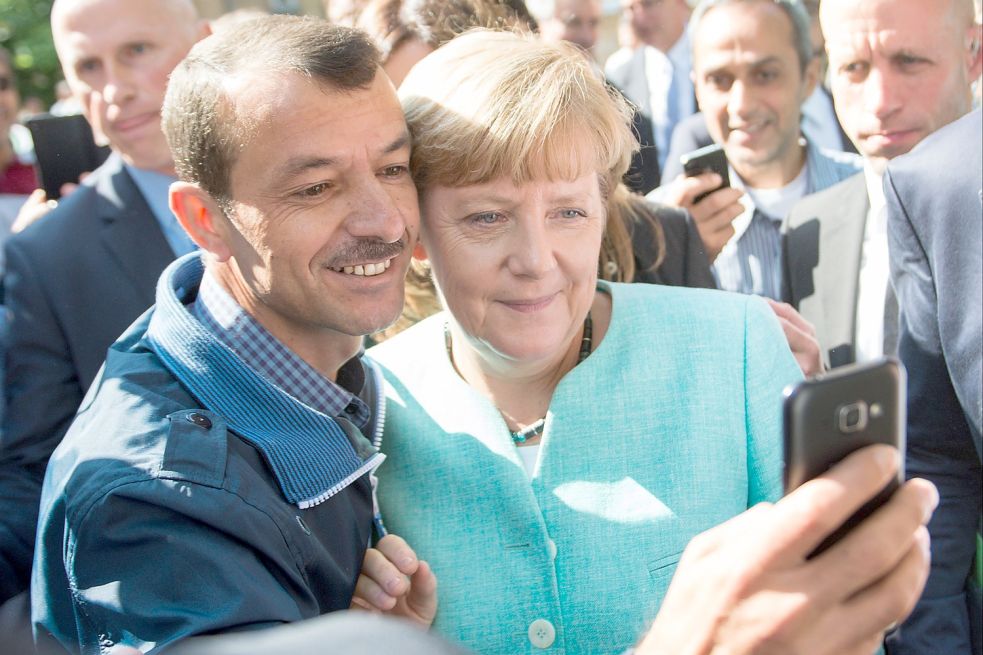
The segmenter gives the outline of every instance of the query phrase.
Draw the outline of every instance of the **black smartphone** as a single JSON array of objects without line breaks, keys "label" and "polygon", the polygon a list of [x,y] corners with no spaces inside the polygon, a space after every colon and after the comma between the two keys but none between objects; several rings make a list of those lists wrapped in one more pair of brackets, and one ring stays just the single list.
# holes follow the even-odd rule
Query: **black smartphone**
[{"label": "black smartphone", "polygon": [[[789,493],[807,481],[823,473],[855,450],[874,444],[889,444],[904,454],[906,430],[906,375],[903,365],[894,358],[884,358],[873,362],[838,368],[791,386],[784,391],[784,444],[785,454],[784,481],[785,493]],[[884,503],[904,481],[903,458],[896,477],[876,496],[863,506],[815,549],[810,558],[823,552]]]},{"label": "black smartphone", "polygon": [[693,202],[699,202],[708,195],[722,188],[730,186],[729,181],[729,170],[725,152],[722,146],[718,144],[712,144],[684,154],[680,158],[684,173],[688,177],[696,176],[708,172],[717,173],[721,179],[721,184],[713,190],[698,195]]},{"label": "black smartphone", "polygon": [[81,174],[95,170],[109,155],[109,148],[99,146],[95,143],[90,125],[83,115],[57,116],[46,114],[30,118],[25,122],[32,136],[36,158],[36,169],[41,185],[49,199],[59,199],[61,186],[66,183],[77,183]]}]

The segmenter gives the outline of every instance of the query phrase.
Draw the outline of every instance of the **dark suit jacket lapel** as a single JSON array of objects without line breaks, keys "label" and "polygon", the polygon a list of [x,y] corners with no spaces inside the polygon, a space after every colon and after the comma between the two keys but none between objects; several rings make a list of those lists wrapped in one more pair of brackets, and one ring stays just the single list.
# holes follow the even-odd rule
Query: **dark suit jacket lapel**
[{"label": "dark suit jacket lapel", "polygon": [[[110,257],[122,271],[122,276],[140,290],[155,288],[157,273],[175,258],[152,211],[123,165],[118,155],[114,154],[107,162],[97,184],[103,200],[99,210],[102,225],[101,242]],[[147,300],[148,305],[153,303],[153,293]]]},{"label": "dark suit jacket lapel", "polygon": [[624,179],[627,185],[632,191],[643,195],[659,186],[661,177],[659,167],[658,150],[655,143],[651,120],[649,116],[636,109],[633,118],[632,126],[639,140],[639,150],[633,153],[630,168]]}]

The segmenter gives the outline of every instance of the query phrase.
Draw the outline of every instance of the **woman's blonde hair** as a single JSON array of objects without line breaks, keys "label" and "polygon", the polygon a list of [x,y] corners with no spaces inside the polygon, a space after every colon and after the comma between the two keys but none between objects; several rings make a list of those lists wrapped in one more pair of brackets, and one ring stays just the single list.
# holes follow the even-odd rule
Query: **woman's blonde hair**
[{"label": "woman's blonde hair", "polygon": [[[631,108],[620,94],[606,85],[580,51],[568,44],[545,44],[532,35],[502,31],[474,30],[454,39],[415,65],[398,90],[413,143],[410,165],[417,186],[422,194],[431,184],[454,187],[483,183],[506,177],[518,185],[540,178],[571,180],[596,170],[607,216],[599,263],[599,276],[608,280],[631,281],[635,265],[631,244],[631,193],[621,184],[637,142],[630,128]],[[387,336],[440,309],[428,271],[416,261],[407,280],[407,300],[403,316]]]}]

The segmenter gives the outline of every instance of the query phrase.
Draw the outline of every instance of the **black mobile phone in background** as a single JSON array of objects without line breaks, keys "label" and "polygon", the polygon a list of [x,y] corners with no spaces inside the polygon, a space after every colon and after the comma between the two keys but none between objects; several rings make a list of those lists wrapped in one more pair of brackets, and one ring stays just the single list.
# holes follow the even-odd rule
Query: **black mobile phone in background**
[{"label": "black mobile phone in background", "polygon": [[78,183],[80,174],[93,171],[106,160],[110,151],[108,147],[100,147],[95,143],[90,125],[83,115],[57,116],[47,114],[29,118],[26,122],[32,136],[36,158],[36,169],[41,185],[49,199],[59,199],[61,186],[66,183]]},{"label": "black mobile phone in background", "polygon": [[721,179],[721,184],[712,190],[697,196],[693,202],[699,202],[708,195],[722,188],[730,186],[728,164],[725,152],[722,146],[718,144],[712,144],[687,153],[679,157],[686,177],[693,177],[708,172],[717,173]]},{"label": "black mobile phone in background", "polygon": [[903,455],[905,451],[906,423],[906,375],[903,365],[894,358],[885,358],[870,363],[838,368],[786,388],[784,395],[784,442],[785,454],[784,481],[785,493],[789,493],[807,481],[823,473],[855,450],[874,444],[888,444],[902,452],[902,462],[896,477],[876,496],[863,506],[815,549],[810,558],[823,552],[884,503],[904,481]]}]

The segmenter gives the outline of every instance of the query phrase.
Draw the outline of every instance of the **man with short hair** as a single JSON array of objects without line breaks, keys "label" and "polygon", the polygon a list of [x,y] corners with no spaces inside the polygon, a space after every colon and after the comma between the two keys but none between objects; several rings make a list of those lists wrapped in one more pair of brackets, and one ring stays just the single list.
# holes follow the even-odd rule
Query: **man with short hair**
[{"label": "man with short hair", "polygon": [[167,208],[167,187],[173,179],[173,162],[160,126],[160,110],[168,75],[194,43],[208,33],[190,0],[57,0],[52,7],[52,35],[67,81],[96,132],[107,137],[115,153],[55,210],[6,242],[5,299],[11,318],[6,357],[6,407],[0,450],[0,603],[28,588],[41,484],[49,456],[61,439],[105,358],[106,349],[140,313],[152,305],[154,284],[161,271],[176,256],[194,247]]},{"label": "man with short hair", "polygon": [[691,44],[685,29],[692,10],[686,0],[622,0],[622,10],[629,18],[631,28],[641,45],[627,58],[610,59],[605,66],[605,76],[636,106],[637,118],[634,126],[642,148],[633,161],[627,180],[633,190],[645,194],[658,186],[661,181],[673,130],[676,124],[696,111],[691,72]]},{"label": "man with short hair", "polygon": [[[822,0],[820,16],[829,57],[831,88],[840,121],[864,158],[864,172],[802,202],[791,212],[784,246],[787,286],[784,294],[816,328],[818,339],[832,366],[896,354],[899,334],[897,299],[889,282],[889,230],[882,174],[889,161],[912,150],[929,135],[967,114],[972,109],[972,86],[983,70],[980,48],[981,30],[971,0],[944,0],[927,4],[918,0]],[[971,626],[979,631],[979,608],[967,612],[966,580],[972,562],[974,535],[979,525],[980,458],[962,419],[940,423],[931,419],[952,405],[944,385],[929,386],[919,372],[913,374],[909,421],[907,460],[908,474],[929,477],[940,489],[941,505],[932,523],[932,572],[924,595],[911,619],[887,641],[891,653],[979,653],[979,642],[971,649]],[[944,212],[916,218],[924,234],[948,234],[959,239],[952,227],[928,226],[945,218]],[[931,353],[909,348],[904,358],[922,363]],[[923,262],[912,261],[908,280],[927,271]],[[951,179],[928,190],[946,199]],[[949,166],[963,166],[950,143],[948,153]],[[957,302],[978,302],[969,286]],[[968,140],[963,146],[978,156],[980,143]],[[969,317],[950,315],[943,320],[962,324]],[[920,328],[916,338],[927,339],[930,333]],[[949,267],[933,266],[933,275]],[[944,275],[935,282],[954,279]],[[949,298],[950,289],[939,296]]]},{"label": "man with short hair", "polygon": [[829,58],[831,88],[839,120],[863,157],[864,173],[804,200],[790,212],[784,249],[785,285],[783,296],[812,323],[831,366],[873,360],[896,349],[896,304],[888,289],[888,252],[881,175],[887,160],[904,153],[933,131],[968,112],[972,106],[971,83],[980,76],[979,25],[974,19],[973,0],[945,0],[940,3],[926,3],[915,0],[823,0],[820,16]]},{"label": "man with short hair", "polygon": [[[813,145],[828,150],[856,153],[855,147],[840,126],[833,107],[832,97],[823,82],[826,78],[826,66],[825,41],[820,28],[818,13],[819,0],[801,0],[810,18],[810,40],[814,59],[819,61],[819,82],[801,107],[801,127],[803,136]],[[662,172],[663,179],[669,181],[683,172],[681,157],[692,151],[713,144],[702,113],[698,112],[680,122],[674,129],[665,168]]]},{"label": "man with short hair", "polygon": [[[417,194],[408,170],[410,141],[398,101],[366,35],[319,21],[281,18],[251,20],[201,44],[173,72],[162,112],[181,181],[170,186],[170,207],[201,250],[168,266],[158,284],[155,309],[136,322],[110,349],[104,370],[50,462],[42,498],[32,590],[35,634],[85,652],[121,645],[160,647],[190,635],[295,621],[350,607],[373,527],[373,493],[368,475],[382,460],[369,440],[381,436],[380,384],[359,357],[362,337],[390,324],[402,311],[403,282],[418,228]],[[383,592],[396,596],[401,571],[414,586],[404,613],[429,624],[435,603],[433,574],[414,559],[408,571],[403,560]]]},{"label": "man with short hair", "polygon": [[[395,94],[365,34],[311,19],[277,16],[244,23],[197,45],[173,74],[164,107],[164,124],[182,180],[171,187],[170,205],[201,250],[175,261],[161,276],[155,305],[112,346],[101,375],[49,465],[42,502],[32,590],[35,628],[74,651],[152,650],[196,634],[255,629],[308,618],[353,605],[395,612],[427,625],[436,610],[434,574],[391,534],[367,549],[373,526],[382,527],[374,506],[370,471],[381,461],[375,447],[383,418],[381,379],[360,356],[360,337],[393,321],[402,309],[403,280],[417,237],[419,219],[415,187],[408,173],[410,138]],[[685,553],[660,615],[638,653],[678,652],[692,643],[767,643],[804,653],[863,647],[912,606],[927,567],[923,528],[935,499],[930,485],[914,480],[819,561],[806,561],[807,554],[897,471],[897,454],[884,446],[855,454],[820,481],[806,485],[774,505],[760,506],[698,537]],[[813,633],[837,625],[836,639],[819,642]]]},{"label": "man with short hair", "polygon": [[539,0],[527,3],[530,11],[535,17],[539,25],[539,32],[542,39],[547,42],[565,41],[576,44],[592,57],[591,52],[597,41],[602,14],[601,0]]},{"label": "man with short hair", "polygon": [[722,289],[779,299],[781,287],[781,224],[793,204],[801,197],[827,187],[857,172],[855,157],[824,151],[800,137],[801,106],[817,84],[818,66],[810,48],[808,15],[797,0],[704,0],[694,12],[690,28],[697,96],[712,139],[723,146],[731,171],[731,187],[716,190],[721,180],[711,172],[694,177],[679,176],[652,196],[686,209],[693,215],[717,284]]}]

